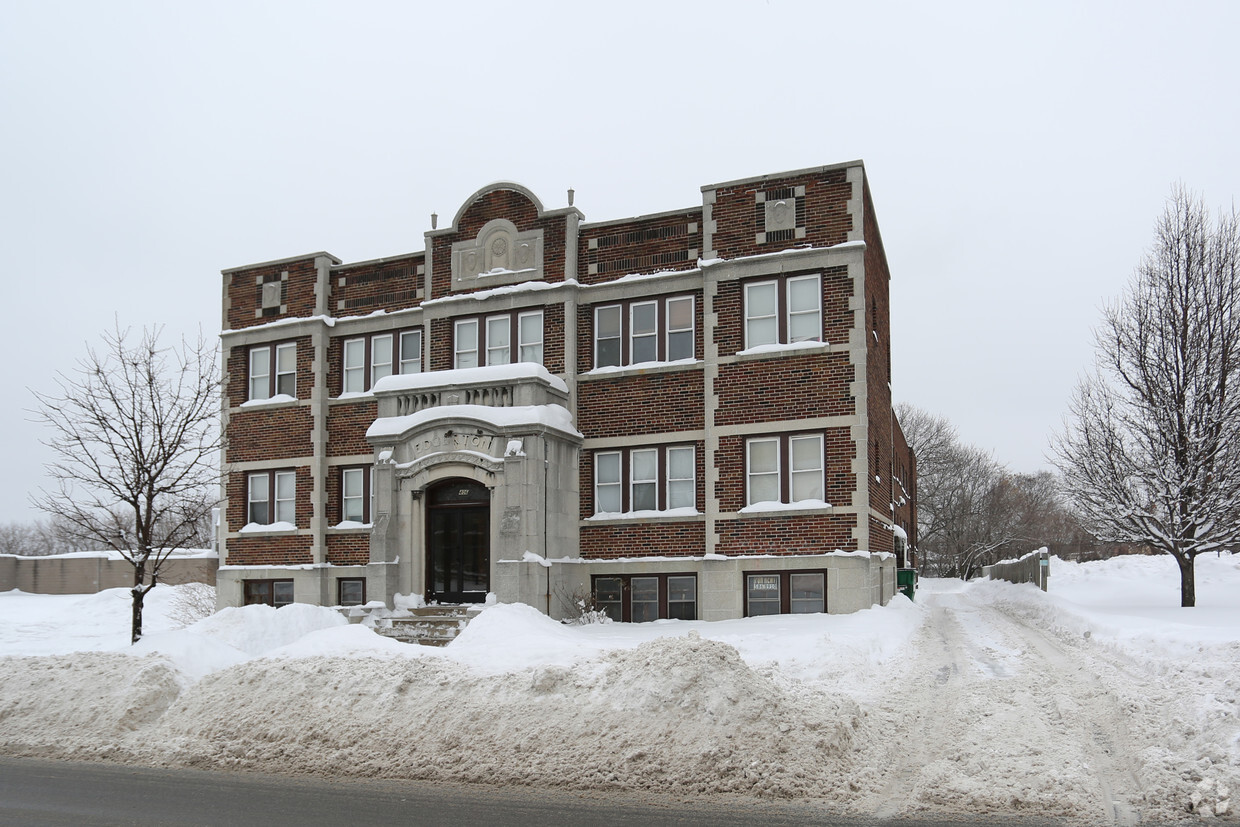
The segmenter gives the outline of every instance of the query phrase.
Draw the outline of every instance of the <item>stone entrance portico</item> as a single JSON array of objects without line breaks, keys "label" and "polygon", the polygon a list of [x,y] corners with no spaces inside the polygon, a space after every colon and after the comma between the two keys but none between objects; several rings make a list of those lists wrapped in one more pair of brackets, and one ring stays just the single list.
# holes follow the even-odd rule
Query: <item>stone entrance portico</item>
[{"label": "stone entrance portico", "polygon": [[[539,365],[520,364],[388,377],[375,385],[379,416],[366,432],[375,450],[374,507],[376,516],[367,569],[368,595],[391,605],[396,593],[459,602],[480,602],[490,590],[503,602],[520,600],[519,587],[497,561],[520,560],[528,554],[576,557],[578,500],[576,477],[581,436],[572,424],[566,385]],[[431,530],[430,510],[446,505],[427,495],[455,480],[462,492],[483,486],[489,493],[487,534],[480,537],[466,527],[466,540],[447,540],[451,531]],[[431,559],[471,567],[440,546],[444,542],[461,545],[463,556],[479,560],[476,542],[485,543],[486,572],[472,572],[463,594],[439,581]],[[482,507],[475,496],[470,502],[475,509]]]}]

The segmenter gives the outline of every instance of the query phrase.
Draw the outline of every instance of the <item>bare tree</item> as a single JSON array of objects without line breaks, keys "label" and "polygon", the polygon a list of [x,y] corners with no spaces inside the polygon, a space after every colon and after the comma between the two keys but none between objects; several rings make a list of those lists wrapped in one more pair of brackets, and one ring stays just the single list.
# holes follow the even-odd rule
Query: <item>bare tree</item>
[{"label": "bare tree", "polygon": [[969,577],[986,556],[1006,542],[1006,536],[993,524],[999,512],[993,503],[995,488],[1004,473],[1003,466],[988,453],[960,442],[956,429],[947,419],[906,403],[899,403],[896,412],[907,441],[917,457],[918,487],[918,543],[923,574],[954,577]]},{"label": "bare tree", "polygon": [[52,430],[46,443],[56,457],[46,468],[56,487],[42,490],[31,500],[74,537],[118,552],[134,567],[131,641],[141,639],[143,597],[158,584],[160,572],[171,551],[198,541],[201,526],[215,502],[210,493],[218,480],[220,437],[218,425],[219,395],[215,346],[200,335],[195,343],[182,340],[178,348],[160,345],[160,329],[145,329],[137,341],[119,327],[103,335],[103,347],[89,348],[73,375],[58,374],[56,393],[35,394],[39,404],[34,414]]},{"label": "bare tree", "polygon": [[1097,370],[1080,382],[1072,400],[1067,425],[1052,445],[1066,490],[1093,532],[1105,540],[1146,545],[1173,556],[1181,572],[1181,606],[1195,606],[1194,560],[1197,554],[1230,546],[1240,539],[1240,399],[1236,384],[1240,377],[1240,223],[1234,210],[1214,220],[1199,198],[1177,187],[1157,224],[1152,248],[1141,261],[1125,294],[1105,312],[1097,337]]},{"label": "bare tree", "polygon": [[1047,545],[1067,551],[1090,541],[1059,496],[1056,478],[1048,471],[1031,474],[1011,473],[989,453],[960,441],[955,427],[945,418],[901,402],[896,411],[918,460],[918,532],[922,574],[966,578],[972,577],[984,566]]}]

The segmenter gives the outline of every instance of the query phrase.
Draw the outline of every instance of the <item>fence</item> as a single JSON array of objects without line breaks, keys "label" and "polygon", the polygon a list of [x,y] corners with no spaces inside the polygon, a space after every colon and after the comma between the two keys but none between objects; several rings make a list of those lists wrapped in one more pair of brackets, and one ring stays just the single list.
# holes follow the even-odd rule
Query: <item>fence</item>
[{"label": "fence", "polygon": [[[0,591],[18,590],[38,594],[70,594],[93,593],[112,588],[133,586],[133,566],[117,554],[106,552],[87,552],[37,557],[0,555]],[[174,552],[161,569],[160,582],[171,585],[200,581],[214,586],[219,562],[217,554],[205,551]]]},{"label": "fence", "polygon": [[991,566],[983,566],[983,575],[988,579],[997,579],[1019,584],[1024,583],[1033,583],[1046,592],[1049,573],[1049,553],[1046,547],[1027,554],[1016,560],[1003,561]]}]

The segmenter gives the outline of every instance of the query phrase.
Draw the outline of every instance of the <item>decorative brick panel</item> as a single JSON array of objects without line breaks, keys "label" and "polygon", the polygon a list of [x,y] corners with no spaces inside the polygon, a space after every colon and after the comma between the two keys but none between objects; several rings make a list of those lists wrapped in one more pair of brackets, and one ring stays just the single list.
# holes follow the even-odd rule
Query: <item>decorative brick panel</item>
[{"label": "decorative brick panel", "polygon": [[313,449],[310,440],[313,423],[311,408],[304,406],[295,406],[290,403],[284,406],[259,407],[234,410],[230,417],[226,458],[228,463],[247,462],[309,456]]},{"label": "decorative brick panel", "polygon": [[265,566],[288,565],[300,565],[314,563],[311,548],[312,537],[303,535],[278,535],[237,538],[228,540],[225,565]]},{"label": "decorative brick panel", "polygon": [[370,562],[369,547],[369,533],[350,533],[349,534],[331,535],[326,538],[327,549],[326,560],[330,565],[364,565]]},{"label": "decorative brick panel", "polygon": [[578,248],[578,280],[584,284],[596,284],[614,280],[625,275],[689,269],[695,268],[702,253],[702,209],[694,208],[680,213],[599,226],[583,225],[580,229]]},{"label": "decorative brick panel", "polygon": [[715,425],[726,425],[856,414],[856,404],[850,388],[855,372],[847,353],[816,353],[803,355],[778,355],[770,358],[754,359],[720,366],[715,388],[719,398],[719,407],[715,414]]},{"label": "decorative brick panel", "polygon": [[593,380],[578,384],[577,428],[588,438],[628,436],[646,433],[702,429],[704,425],[704,386],[702,369],[693,369]]},{"label": "decorative brick panel", "polygon": [[[268,266],[235,271],[225,275],[229,300],[227,324],[229,329],[239,329],[267,323],[280,319],[310,316],[314,314],[317,274],[315,259],[311,257],[300,261],[286,261]],[[279,307],[266,309],[260,317],[255,312],[263,309],[262,283],[285,282],[280,292],[281,302]],[[282,277],[287,272],[287,278]]]},{"label": "decorative brick panel", "polygon": [[[716,255],[721,258],[734,258],[774,252],[800,246],[831,246],[847,241],[849,232],[854,229],[846,204],[852,197],[852,184],[846,180],[847,170],[841,168],[797,176],[767,179],[761,182],[752,181],[733,186],[716,189],[712,215],[716,228],[712,241]],[[762,221],[763,206],[755,197],[760,193],[771,193],[773,198],[782,198],[785,190],[795,191],[798,187],[804,187],[804,195],[790,197],[803,199],[798,206],[797,218],[804,230],[803,234],[788,232],[785,237],[765,232],[767,225]],[[776,236],[760,244],[755,240],[759,234]]]},{"label": "decorative brick panel", "polygon": [[566,219],[563,215],[539,218],[536,205],[524,194],[515,190],[500,189],[485,193],[466,208],[462,215],[456,232],[432,237],[433,272],[432,277],[432,299],[455,293],[465,293],[488,288],[484,282],[465,290],[454,290],[452,284],[451,253],[454,242],[474,240],[485,224],[494,219],[501,218],[512,222],[519,232],[543,229],[543,273],[546,281],[562,281],[565,267]]},{"label": "decorative brick panel", "polygon": [[700,556],[705,553],[705,526],[703,522],[634,522],[633,524],[604,526],[587,526],[581,528],[580,543],[582,557],[588,559],[612,559],[626,557],[665,556],[671,557],[690,556]]},{"label": "decorative brick panel", "polygon": [[377,417],[377,402],[371,398],[332,404],[328,411],[328,456],[339,456],[373,453],[373,447],[366,441],[366,431]]},{"label": "decorative brick panel", "polygon": [[425,254],[419,253],[364,264],[334,268],[331,274],[329,314],[339,317],[365,315],[377,309],[392,311],[419,306],[423,298]]},{"label": "decorative brick panel", "polygon": [[741,519],[717,521],[716,526],[720,541],[717,552],[726,555],[756,554],[773,555],[818,554],[838,550],[856,550],[852,534],[856,522],[853,514],[797,516],[784,512],[760,516],[753,515]]}]

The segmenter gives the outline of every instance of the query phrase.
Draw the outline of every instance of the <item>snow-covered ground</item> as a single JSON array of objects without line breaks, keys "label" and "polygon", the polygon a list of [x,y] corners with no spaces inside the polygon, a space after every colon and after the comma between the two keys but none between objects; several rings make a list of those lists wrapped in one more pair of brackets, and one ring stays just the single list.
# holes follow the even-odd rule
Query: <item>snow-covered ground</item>
[{"label": "snow-covered ground", "polygon": [[890,816],[966,813],[1050,816],[1076,822],[1126,824],[1235,816],[1231,792],[1240,788],[1240,554],[1199,558],[1196,609],[1178,609],[1178,573],[1170,557],[1134,557],[1081,565],[1052,560],[1050,592],[1002,583],[923,580],[916,604],[898,596],[889,606],[843,616],[780,616],[731,621],[563,626],[519,605],[489,608],[443,651],[395,643],[326,609],[304,606],[231,608],[182,630],[172,621],[180,587],[159,587],[147,599],[145,639],[128,647],[128,596],[124,589],[78,597],[0,593],[0,751],[9,754],[334,775],[402,777],[694,794],[728,793],[811,799],[845,812]]}]

